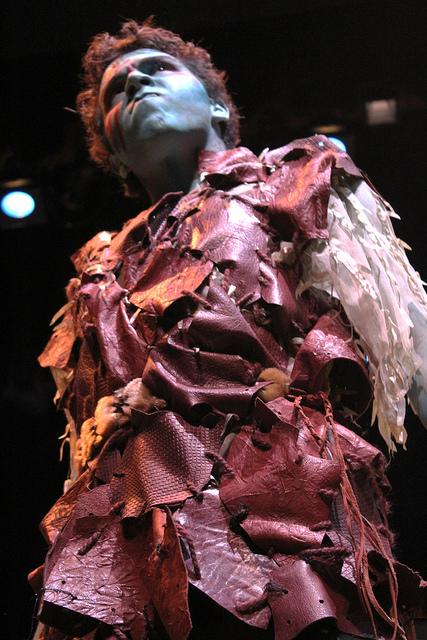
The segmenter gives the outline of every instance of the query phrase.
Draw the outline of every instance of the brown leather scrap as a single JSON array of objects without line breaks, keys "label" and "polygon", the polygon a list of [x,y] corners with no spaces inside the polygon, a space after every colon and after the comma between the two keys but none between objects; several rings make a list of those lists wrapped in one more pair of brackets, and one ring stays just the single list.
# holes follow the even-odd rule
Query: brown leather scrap
[{"label": "brown leather scrap", "polygon": [[117,625],[131,630],[135,628],[141,629],[145,627],[144,609],[149,603],[149,596],[142,578],[146,564],[146,537],[140,532],[131,539],[125,538],[119,516],[110,513],[111,503],[108,485],[101,485],[81,496],[72,517],[60,535],[46,561],[44,586],[40,605],[39,618],[42,622],[77,636],[86,634],[101,623],[108,625]]},{"label": "brown leather scrap", "polygon": [[271,616],[266,597],[266,587],[271,570],[278,567],[273,560],[252,552],[241,537],[229,529],[229,516],[220,501],[217,489],[211,489],[202,493],[202,501],[187,500],[183,507],[174,514],[174,520],[181,525],[180,533],[187,550],[187,564],[190,582],[231,613],[251,626],[267,628]]}]

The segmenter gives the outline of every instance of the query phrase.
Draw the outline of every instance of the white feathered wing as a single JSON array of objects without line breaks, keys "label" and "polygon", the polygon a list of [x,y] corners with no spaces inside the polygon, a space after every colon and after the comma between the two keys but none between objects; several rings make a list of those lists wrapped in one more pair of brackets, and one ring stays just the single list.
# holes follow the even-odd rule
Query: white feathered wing
[{"label": "white feathered wing", "polygon": [[312,241],[303,255],[303,278],[299,290],[312,286],[323,290],[337,298],[358,335],[357,343],[368,362],[369,371],[374,387],[373,422],[377,416],[379,429],[390,450],[395,450],[395,443],[405,445],[407,434],[404,426],[405,408],[405,397],[411,389],[410,399],[415,411],[427,425],[427,298],[422,281],[409,262],[404,249],[409,247],[396,237],[390,218],[398,217],[384,200],[363,181],[352,182],[343,175],[334,175],[328,209],[329,241]]}]

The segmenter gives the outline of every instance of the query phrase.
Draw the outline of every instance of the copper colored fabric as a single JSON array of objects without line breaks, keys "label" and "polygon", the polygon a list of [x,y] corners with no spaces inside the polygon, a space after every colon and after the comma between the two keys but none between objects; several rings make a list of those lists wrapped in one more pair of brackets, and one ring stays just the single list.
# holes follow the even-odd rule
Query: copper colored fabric
[{"label": "copper colored fabric", "polygon": [[174,523],[168,512],[163,542],[159,550],[153,544],[151,529],[149,534],[144,553],[144,562],[143,573],[138,576],[139,580],[147,585],[153,603],[166,631],[168,637],[182,640],[186,639],[192,627],[188,604],[188,580],[184,560],[181,549],[180,540],[177,534]]},{"label": "copper colored fabric", "polygon": [[[93,415],[98,400],[140,377],[152,395],[164,400],[166,409],[149,413],[133,412],[129,425],[112,435],[89,468],[43,519],[42,530],[52,546],[46,562],[39,616],[47,624],[62,630],[59,636],[98,633],[105,637],[140,640],[154,628],[174,640],[184,640],[192,629],[187,602],[188,582],[257,633],[273,633],[277,640],[290,640],[313,622],[332,618],[341,630],[370,637],[357,595],[352,543],[340,490],[343,477],[319,392],[328,393],[334,409],[336,433],[361,512],[378,532],[387,555],[392,539],[387,527],[385,465],[380,453],[340,423],[340,415],[363,412],[370,400],[370,385],[347,324],[333,301],[308,290],[298,297],[296,293],[301,274],[300,253],[310,240],[327,238],[327,207],[333,171],[351,180],[361,176],[350,160],[320,135],[256,156],[244,148],[201,154],[202,184],[188,195],[169,194],[130,221],[116,234],[100,232],[72,257],[77,272],[67,289],[68,303],[39,362],[63,374],[60,404],[70,412],[78,428]],[[274,367],[291,379],[290,395],[264,404],[257,396],[268,381],[259,381],[260,372]],[[401,599],[410,614],[417,605],[419,577],[400,566]],[[151,530],[151,509],[169,509],[163,542],[155,546]],[[272,258],[284,240],[293,247],[294,260],[278,264]],[[382,561],[368,544],[372,567],[376,562],[379,585],[386,579]]]},{"label": "copper colored fabric", "polygon": [[40,525],[40,528],[47,542],[53,544],[56,538],[68,521],[74,512],[78,496],[85,490],[91,472],[88,470],[79,477],[79,478],[65,494],[60,497],[43,519]]}]

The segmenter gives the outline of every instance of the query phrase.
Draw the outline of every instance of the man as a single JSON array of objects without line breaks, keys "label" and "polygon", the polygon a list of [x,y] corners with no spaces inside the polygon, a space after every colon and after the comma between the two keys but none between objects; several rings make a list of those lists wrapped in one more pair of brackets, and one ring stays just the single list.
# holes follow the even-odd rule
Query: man
[{"label": "man", "polygon": [[207,52],[167,31],[129,21],[116,38],[104,33],[93,40],[84,62],[86,87],[78,100],[94,160],[121,177],[128,195],[146,190],[153,204],[117,233],[100,232],[72,257],[78,276],[70,281],[63,317],[39,361],[53,370],[60,400],[68,415],[71,467],[67,490],[41,524],[51,548],[45,564],[40,609],[39,638],[227,638],[414,637],[413,620],[419,609],[419,576],[393,559],[386,515],[387,484],[382,455],[355,433],[355,418],[367,409],[374,386],[374,407],[389,447],[404,440],[402,401],[411,386],[415,405],[422,414],[425,375],[419,355],[427,312],[426,296],[391,229],[386,203],[364,183],[352,161],[319,135],[257,156],[238,144],[238,116],[220,73],[214,68]]}]

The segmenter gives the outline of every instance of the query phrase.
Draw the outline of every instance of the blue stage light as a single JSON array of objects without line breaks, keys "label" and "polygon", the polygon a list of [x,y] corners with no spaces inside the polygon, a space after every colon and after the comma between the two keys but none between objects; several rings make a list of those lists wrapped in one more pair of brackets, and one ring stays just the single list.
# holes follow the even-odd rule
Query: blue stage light
[{"label": "blue stage light", "polygon": [[336,137],[332,136],[328,136],[329,141],[333,143],[336,146],[342,151],[346,153],[347,152],[347,148],[344,142],[340,139]]},{"label": "blue stage light", "polygon": [[7,216],[16,219],[20,219],[28,217],[34,212],[36,205],[34,198],[29,193],[22,191],[11,191],[1,199],[0,203],[1,211]]}]

